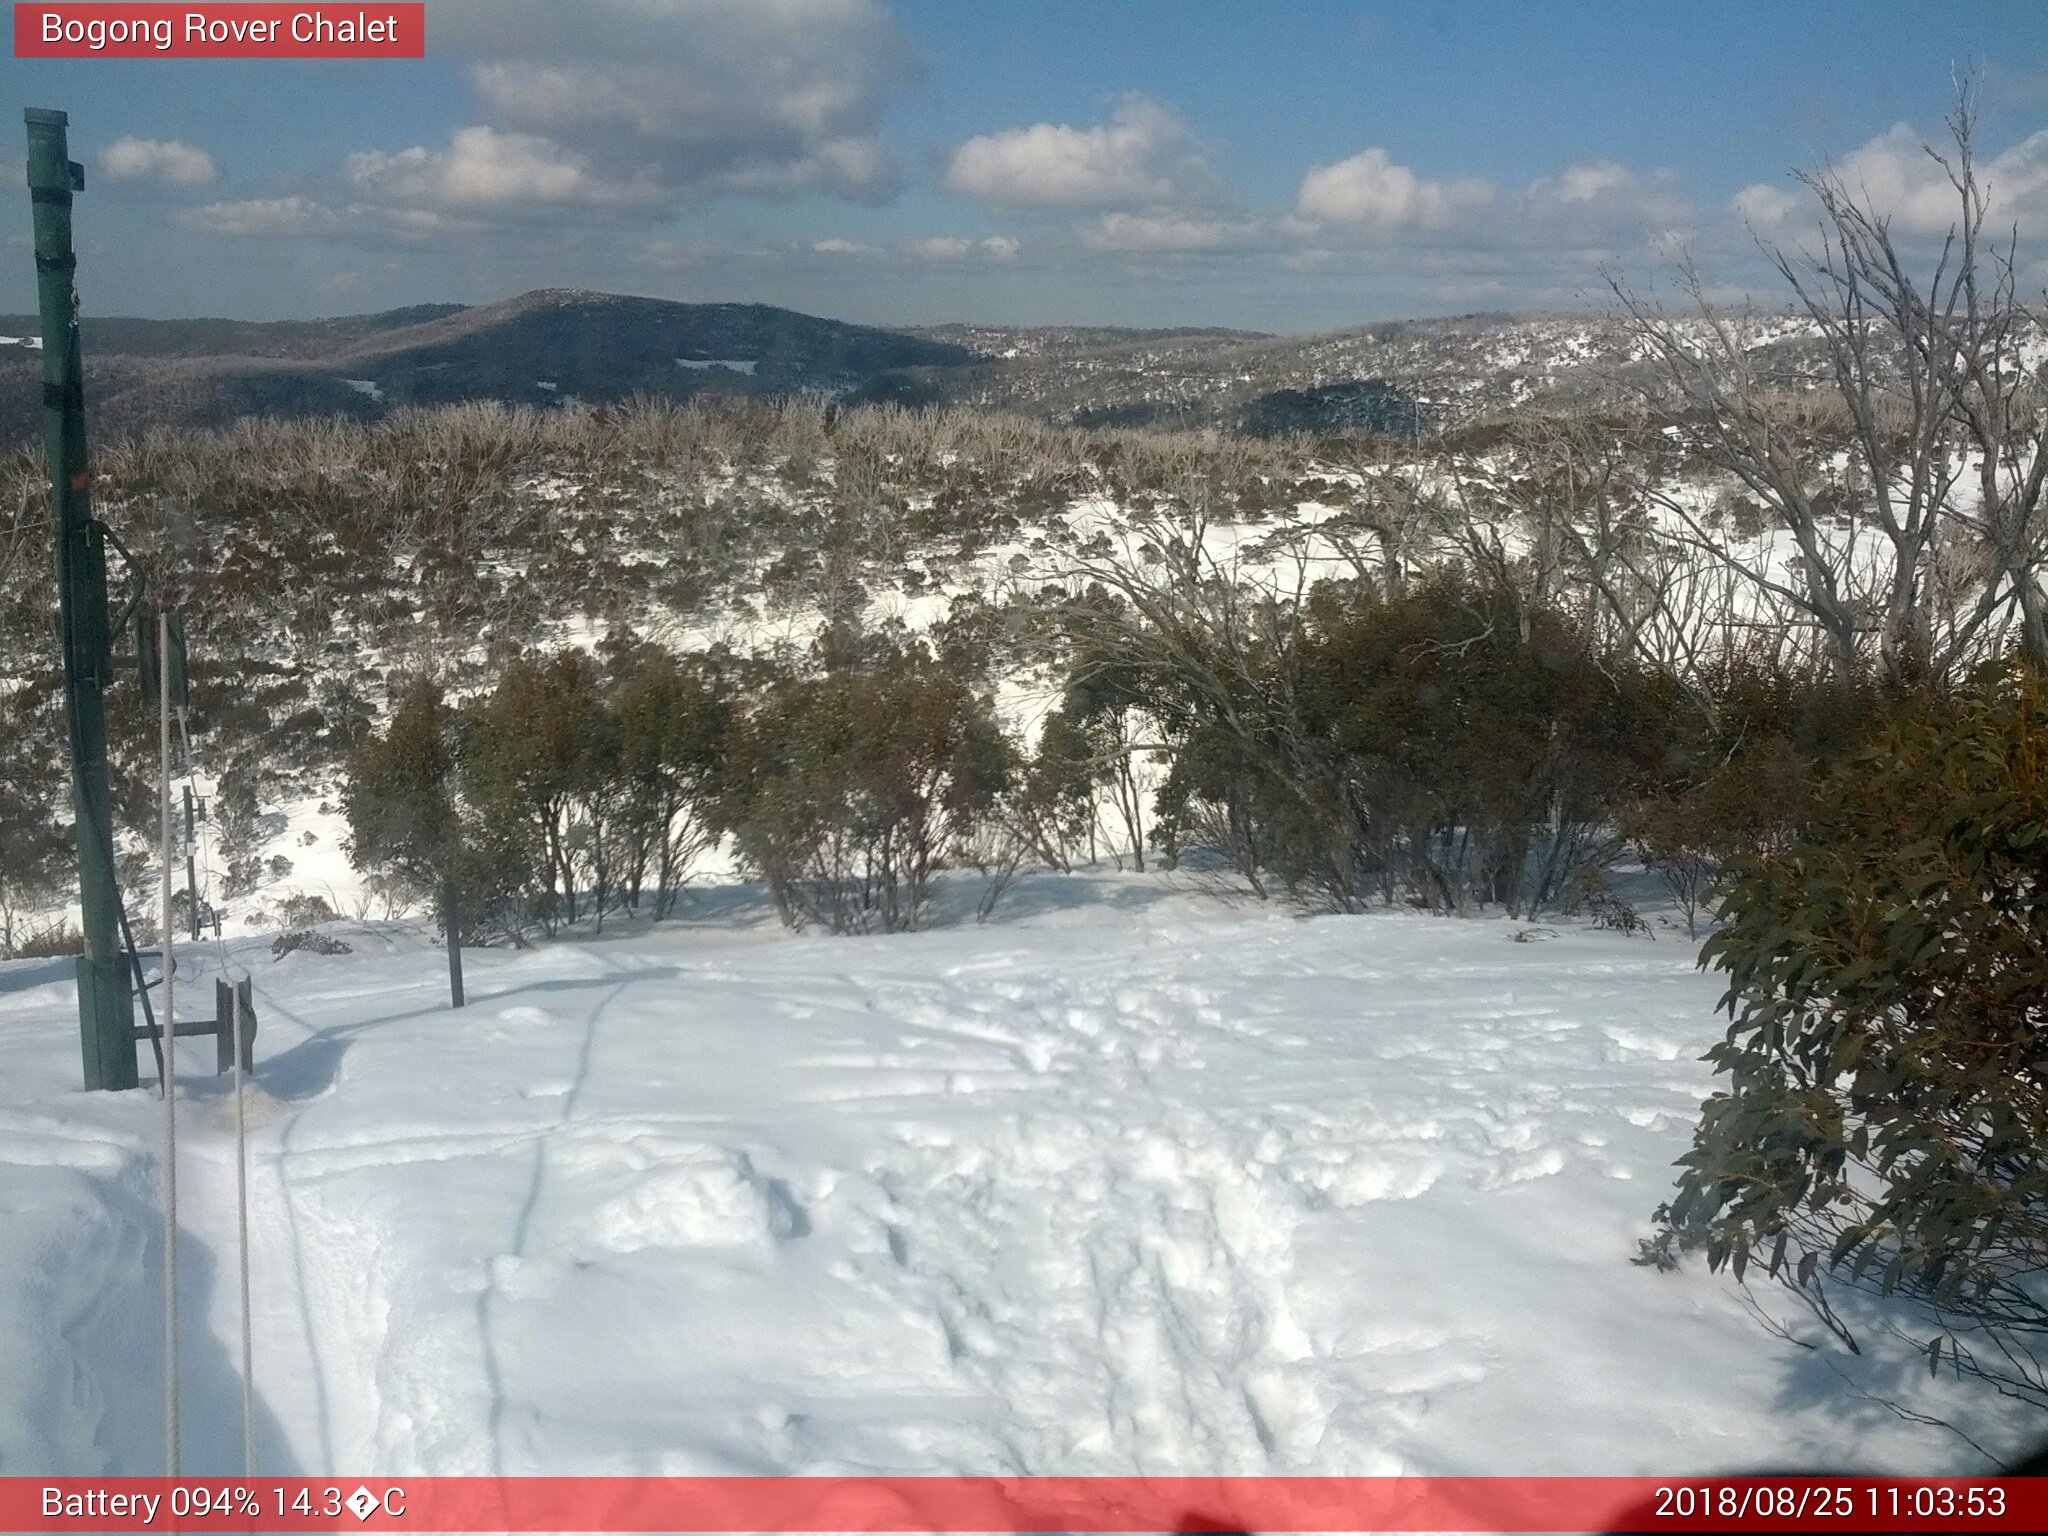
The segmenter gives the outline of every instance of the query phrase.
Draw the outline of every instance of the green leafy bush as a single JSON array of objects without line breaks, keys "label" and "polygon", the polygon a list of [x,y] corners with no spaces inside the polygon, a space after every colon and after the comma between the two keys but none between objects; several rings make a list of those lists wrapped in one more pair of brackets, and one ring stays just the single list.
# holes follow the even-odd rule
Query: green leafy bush
[{"label": "green leafy bush", "polygon": [[439,881],[457,834],[452,747],[448,738],[445,707],[435,686],[423,679],[403,686],[386,731],[360,745],[350,761],[340,798],[349,829],[348,852],[359,866],[392,868],[425,885]]},{"label": "green leafy bush", "polygon": [[618,759],[619,731],[605,700],[598,666],[590,656],[574,650],[518,659],[503,672],[492,692],[465,710],[460,756],[463,797],[474,818],[492,827],[508,860],[520,845],[515,830],[534,854],[531,876],[535,914],[546,927],[579,919],[585,889],[594,899],[594,910],[601,915],[614,880],[609,823],[622,782]]},{"label": "green leafy bush", "polygon": [[678,658],[652,648],[630,661],[610,701],[618,731],[617,767],[623,791],[616,818],[624,846],[628,903],[638,907],[644,878],[652,876],[653,916],[658,921],[669,913],[693,864],[716,841],[709,806],[731,724],[731,705],[724,681],[703,657]]},{"label": "green leafy bush", "polygon": [[1468,573],[1448,570],[1391,597],[1358,583],[1318,587],[1299,611],[1264,615],[1234,652],[1199,631],[1158,648],[1163,662],[1144,677],[1151,707],[1178,748],[1158,805],[1171,834],[1220,845],[1249,878],[1267,871],[1287,887],[1345,909],[1363,906],[1373,894],[1450,911],[1496,903],[1517,914],[1557,903],[1577,871],[1608,857],[1622,806],[1660,780],[1675,700],[1664,682],[1602,651],[1577,625],[1551,609],[1517,612],[1507,592]]},{"label": "green leafy bush", "polygon": [[1846,1345],[1856,1338],[1824,1289],[1834,1281],[1912,1299],[1914,1321],[1879,1324],[1908,1334],[1940,1364],[2048,1408],[2048,1382],[2033,1348],[2048,1329],[2048,1090],[2048,692],[2039,679],[2007,676],[1968,698],[1923,700],[1897,712],[1872,743],[1816,785],[1804,825],[1790,844],[1732,860],[1721,929],[1708,940],[1702,959],[1728,973],[1730,1030],[1708,1055],[1725,1083],[1706,1104],[1666,1218],[1681,1238],[1739,1277],[1756,1264],[1797,1292]]},{"label": "green leafy bush", "polygon": [[745,863],[767,881],[785,921],[796,927],[819,922],[840,933],[913,930],[921,924],[933,876],[1011,781],[1012,755],[985,702],[955,673],[915,650],[885,668],[784,678],[771,685],[735,733],[718,812]]}]

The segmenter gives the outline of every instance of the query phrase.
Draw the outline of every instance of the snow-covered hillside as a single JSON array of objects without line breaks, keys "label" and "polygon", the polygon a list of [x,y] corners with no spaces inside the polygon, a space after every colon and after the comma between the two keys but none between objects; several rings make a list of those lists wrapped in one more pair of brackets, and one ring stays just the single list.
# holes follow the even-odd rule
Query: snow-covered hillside
[{"label": "snow-covered hillside", "polygon": [[[1392,322],[1322,335],[1281,337],[1222,332],[1093,333],[1052,330],[941,327],[920,334],[973,346],[992,362],[945,377],[947,398],[1077,422],[1216,424],[1242,421],[1247,406],[1285,390],[1314,390],[1378,380],[1395,387],[1421,408],[1421,420],[1445,427],[1503,420],[1523,409],[1593,411],[1612,410],[1629,399],[1645,356],[1641,341],[1616,311],[1473,315]],[[1803,314],[1746,311],[1735,317],[1755,365],[1787,379],[1814,378],[1816,326]],[[1704,327],[1687,319],[1680,331],[1697,341]]]},{"label": "snow-covered hillside", "polygon": [[[469,957],[470,1007],[447,1010],[443,956],[413,927],[342,926],[353,954],[272,959],[259,941],[234,945],[262,1015],[251,1148],[260,1445],[264,1472],[1630,1473],[1798,1465],[1928,1472],[1976,1466],[1963,1442],[1852,1395],[1824,1358],[1769,1338],[1727,1278],[1630,1264],[1705,1090],[1717,988],[1682,941],[1393,913],[1305,920],[1229,899],[1182,875],[1030,877],[988,926],[964,921],[973,893],[951,887],[952,920],[927,933],[850,941],[786,935],[750,887],[701,892],[679,922]],[[79,1091],[69,961],[0,964],[0,1471],[153,1473],[160,1466],[155,1100]],[[186,1472],[238,1471],[231,1124],[224,1080],[193,1078],[182,1137]],[[1929,1379],[1922,1360],[1877,1352],[1848,1363],[1859,1385],[1956,1418],[1990,1446],[2011,1449],[1996,1408]],[[184,962],[203,987],[211,951]]]}]

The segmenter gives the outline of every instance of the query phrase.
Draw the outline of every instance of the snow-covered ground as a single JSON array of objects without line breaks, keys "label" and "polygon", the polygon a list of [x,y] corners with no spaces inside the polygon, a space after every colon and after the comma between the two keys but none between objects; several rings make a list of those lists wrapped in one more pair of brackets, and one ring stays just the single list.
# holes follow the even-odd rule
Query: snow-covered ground
[{"label": "snow-covered ground", "polygon": [[[260,1453],[267,1473],[1636,1473],[1795,1465],[1929,1472],[1978,1466],[1962,1442],[1851,1395],[1823,1357],[1769,1338],[1726,1278],[1629,1264],[1707,1088],[1717,986],[1682,939],[1392,913],[1305,919],[1224,895],[1186,874],[1031,877],[990,924],[860,940],[785,935],[752,889],[700,892],[677,923],[625,925],[525,952],[469,952],[469,1008],[446,1008],[445,957],[414,927],[339,925],[353,954],[272,959],[257,939],[233,945],[262,1017],[250,1145]],[[68,961],[0,964],[0,1472],[154,1472],[160,1467],[156,1101],[79,1091]],[[223,1080],[193,1076],[180,1140],[187,1473],[239,1471],[231,1117]],[[1858,1383],[1949,1415],[2002,1449],[2025,1431],[1905,1356],[1851,1361]],[[211,1042],[188,1043],[187,1071],[210,1070]]]}]

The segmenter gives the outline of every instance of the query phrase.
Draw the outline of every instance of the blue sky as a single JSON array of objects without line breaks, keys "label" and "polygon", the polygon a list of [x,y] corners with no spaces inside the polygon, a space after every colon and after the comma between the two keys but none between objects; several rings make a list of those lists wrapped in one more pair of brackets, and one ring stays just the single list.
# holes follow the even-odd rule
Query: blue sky
[{"label": "blue sky", "polygon": [[[683,299],[756,300],[859,320],[1230,325],[1299,332],[1409,315],[1597,303],[1605,266],[1645,283],[1688,252],[1715,289],[1765,291],[1753,236],[1794,241],[1807,226],[1790,171],[1832,161],[1915,234],[1938,235],[1946,214],[1921,143],[1939,136],[1957,68],[1977,68],[1980,162],[2022,239],[2048,222],[2048,6],[2018,0],[1812,4],[1357,4],[1204,0],[429,0],[427,60],[415,62],[8,61],[14,104],[66,108],[90,188],[79,204],[83,301],[93,313],[272,317],[346,313],[428,301],[482,302],[541,285],[596,287]],[[25,194],[0,201],[0,310],[32,307]]]}]

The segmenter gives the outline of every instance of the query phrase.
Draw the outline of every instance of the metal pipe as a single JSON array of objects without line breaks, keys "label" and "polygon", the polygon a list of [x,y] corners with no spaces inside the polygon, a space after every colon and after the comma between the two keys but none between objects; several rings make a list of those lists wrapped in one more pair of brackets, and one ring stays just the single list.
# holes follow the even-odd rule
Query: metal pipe
[{"label": "metal pipe", "polygon": [[127,1089],[138,1085],[131,996],[118,937],[119,903],[111,860],[112,832],[103,694],[112,660],[102,530],[91,515],[72,230],[72,194],[83,187],[83,168],[68,160],[67,118],[64,112],[32,108],[25,112],[29,153],[28,169],[43,346],[43,410],[52,499],[84,945],[77,967],[81,1051],[86,1089]]}]

